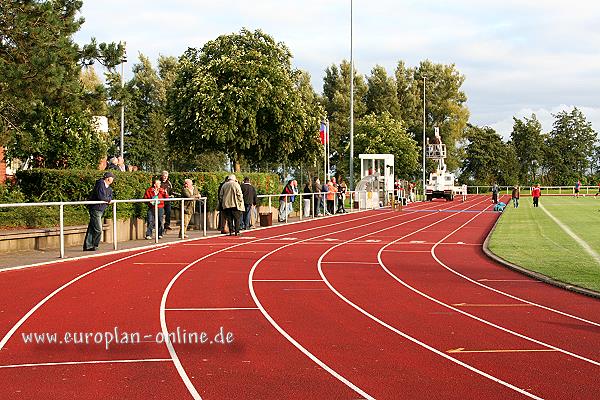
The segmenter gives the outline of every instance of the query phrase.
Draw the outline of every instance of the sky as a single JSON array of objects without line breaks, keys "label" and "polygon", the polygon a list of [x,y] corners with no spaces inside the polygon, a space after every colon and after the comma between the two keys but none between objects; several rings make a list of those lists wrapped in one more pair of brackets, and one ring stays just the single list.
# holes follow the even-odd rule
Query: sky
[{"label": "sky", "polygon": [[131,78],[131,68],[141,52],[155,63],[159,55],[179,57],[188,47],[200,48],[207,42],[223,34],[237,33],[243,28],[251,30],[260,29],[288,47],[293,55],[293,67],[310,72],[315,91],[321,94],[324,72],[327,67],[350,59],[350,3],[353,10],[352,26],[353,58],[357,72],[367,76],[377,64],[385,67],[389,75],[393,74],[399,60],[412,68],[427,59],[436,63],[451,64],[466,78],[462,88],[467,96],[471,124],[492,127],[506,139],[510,136],[514,117],[523,118],[535,113],[545,132],[551,131],[555,113],[579,107],[596,130],[600,130],[600,25],[600,3],[580,0],[451,0],[445,1],[411,0],[182,0],[85,0],[81,12],[86,21],[76,36],[78,44],[88,43],[92,36],[99,42],[126,41],[128,60],[125,69],[126,80]]}]

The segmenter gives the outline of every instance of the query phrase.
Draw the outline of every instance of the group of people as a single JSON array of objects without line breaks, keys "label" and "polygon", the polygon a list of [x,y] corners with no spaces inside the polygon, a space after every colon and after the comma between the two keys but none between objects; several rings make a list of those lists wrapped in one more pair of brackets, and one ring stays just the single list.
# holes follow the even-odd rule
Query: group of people
[{"label": "group of people", "polygon": [[[342,178],[337,181],[335,177],[330,178],[323,185],[318,177],[313,177],[312,181],[307,181],[303,189],[302,198],[302,210],[304,218],[311,216],[311,204],[314,204],[314,216],[332,215],[338,213],[346,213],[344,202],[347,191],[347,186]],[[297,179],[290,179],[283,188],[279,199],[280,203],[278,220],[282,222],[286,221],[289,215],[293,210],[293,203],[299,194]]]},{"label": "group of people", "polygon": [[245,177],[242,184],[240,185],[235,174],[231,174],[220,184],[218,192],[218,203],[219,219],[218,228],[222,234],[229,233],[230,236],[234,235],[236,236],[240,235],[240,230],[247,230],[253,228],[253,223],[252,214],[256,207],[257,203],[257,195],[255,187],[251,184],[249,178]]},{"label": "group of people", "polygon": [[121,172],[130,171],[136,171],[138,170],[136,166],[128,165],[126,165],[123,157],[119,156],[120,157],[111,157],[107,162],[106,166],[106,170],[123,171]]},{"label": "group of people", "polygon": [[[160,178],[154,180],[152,184],[144,193],[144,199],[154,200],[149,202],[148,201],[146,239],[150,240],[156,225],[158,225],[158,238],[162,238],[165,231],[171,230],[171,202],[165,200],[173,195],[173,188],[168,171],[162,171]],[[101,179],[97,181],[88,199],[92,201],[102,201],[103,203],[89,205],[90,218],[83,246],[83,251],[95,251],[100,244],[102,229],[102,216],[106,208],[112,200],[113,192],[111,187],[116,175],[110,171],[106,171]],[[191,217],[195,211],[195,201],[186,201],[184,205],[184,220],[180,229],[187,230]],[[191,179],[185,179],[182,196],[186,198],[200,198],[199,192],[194,186]],[[186,235],[180,230],[179,235]],[[158,219],[154,220],[157,213]]]}]

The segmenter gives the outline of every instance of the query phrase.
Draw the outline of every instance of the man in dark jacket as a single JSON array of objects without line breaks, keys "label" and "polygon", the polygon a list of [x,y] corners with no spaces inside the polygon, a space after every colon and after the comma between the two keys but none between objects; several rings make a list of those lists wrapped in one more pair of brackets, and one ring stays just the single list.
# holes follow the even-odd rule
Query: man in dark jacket
[{"label": "man in dark jacket", "polygon": [[252,186],[248,177],[245,177],[241,186],[241,190],[242,192],[245,209],[243,216],[241,220],[241,229],[249,229],[252,227],[251,222],[251,215],[252,207],[257,205],[257,198],[256,189]]},{"label": "man in dark jacket", "polygon": [[102,216],[107,206],[112,200],[113,192],[110,186],[113,183],[115,176],[112,172],[105,172],[102,178],[97,181],[90,197],[89,200],[94,201],[102,201],[106,204],[97,204],[89,205],[90,220],[83,245],[83,251],[96,251],[101,239],[102,227]]},{"label": "man in dark jacket", "polygon": [[[166,193],[167,197],[171,197],[173,189],[171,181],[169,179],[169,171],[162,171],[160,179],[161,181],[161,187],[164,191]],[[164,205],[164,230],[171,230],[170,224],[171,218],[171,202],[166,201]]]}]

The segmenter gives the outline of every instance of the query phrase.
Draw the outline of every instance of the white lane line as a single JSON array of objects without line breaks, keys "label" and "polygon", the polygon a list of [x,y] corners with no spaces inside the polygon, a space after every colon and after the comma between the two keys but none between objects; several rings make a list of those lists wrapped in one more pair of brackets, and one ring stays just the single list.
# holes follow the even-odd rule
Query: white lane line
[{"label": "white lane line", "polygon": [[542,281],[530,279],[490,279],[482,278],[484,279],[479,279],[476,281],[481,282],[512,282],[531,283],[542,283]]},{"label": "white lane line", "polygon": [[[494,292],[515,300],[536,306],[542,309],[567,317],[592,325],[600,327],[600,323],[596,322],[571,314],[537,303],[527,300],[481,283],[451,268],[442,262],[437,256],[435,252],[437,245],[432,247],[431,252],[433,257],[442,267],[460,277],[474,284]],[[456,231],[449,234],[446,238],[454,234],[460,227]],[[470,219],[467,223],[471,221]],[[471,219],[474,219],[476,216]]]},{"label": "white lane line", "polygon": [[428,250],[423,250],[419,251],[415,250],[416,251],[402,250],[390,250],[386,249],[385,251],[387,252],[404,253],[428,253],[429,255],[430,251]]},{"label": "white lane line", "polygon": [[586,241],[582,239],[577,235],[567,226],[558,219],[547,210],[544,206],[539,206],[558,226],[574,240],[596,261],[596,263],[600,264],[600,256]]},{"label": "white lane line", "polygon": [[170,362],[172,359],[162,359],[159,358],[155,359],[131,359],[109,360],[82,361],[58,362],[36,363],[22,364],[0,365],[0,369],[17,368],[31,367],[50,366],[73,365],[83,365],[90,364],[94,365],[99,364],[129,363],[159,362]]},{"label": "white lane line", "polygon": [[254,307],[232,307],[228,308],[166,308],[165,311],[227,311],[248,310],[258,310],[258,308]]},{"label": "white lane line", "polygon": [[349,264],[368,265],[378,265],[378,263],[370,262],[364,262],[346,261],[330,261],[328,262],[324,262],[322,263],[329,264]]},{"label": "white lane line", "polygon": [[[172,279],[166,287],[161,298],[160,311],[159,310],[160,317],[161,329],[165,340],[165,344],[178,373],[192,397],[196,400],[203,400],[191,381],[176,352],[170,339],[166,319],[166,302],[171,289],[180,276],[188,270],[199,263],[199,262],[217,254],[224,253],[229,250],[234,248],[251,244],[255,244],[263,240],[267,240],[286,236],[292,233],[299,233],[322,229],[333,226],[338,227],[340,223],[352,222],[373,217],[370,215],[367,216],[349,220],[336,221],[335,223],[301,230],[295,232],[285,233],[268,238],[258,239],[244,242],[240,242],[224,248],[217,250],[202,257],[196,260],[180,270]],[[292,244],[281,246],[282,249]]]},{"label": "white lane line", "polygon": [[[542,398],[536,396],[526,391],[476,368],[457,359],[448,355],[444,352],[434,348],[428,345],[388,324],[360,307],[341,294],[327,279],[322,268],[322,259],[332,250],[338,246],[352,242],[354,240],[350,240],[325,251],[320,257],[317,263],[319,272],[332,292],[349,305],[366,316],[383,326],[410,341],[446,359],[474,372],[491,380],[536,400],[542,400]],[[405,236],[406,237],[425,229],[458,214],[453,214]],[[373,232],[364,236],[366,236],[389,229],[387,228],[380,231]],[[378,254],[378,259],[381,263],[380,257],[381,253],[381,248]],[[468,208],[470,208],[480,203],[478,203]]]},{"label": "white lane line", "polygon": [[278,279],[280,280],[274,279],[255,279],[254,282],[323,282],[322,280],[318,279],[308,279],[304,280],[298,279]]},{"label": "white lane line", "polygon": [[[394,274],[386,267],[381,258],[382,250],[378,254],[378,259],[383,270],[387,273],[394,279],[407,288],[420,295],[446,308],[450,309],[480,322],[484,324],[526,340],[557,351],[570,356],[595,365],[600,366],[600,362],[593,360],[541,341],[501,326],[443,302],[413,287]],[[472,282],[483,287],[488,287],[478,282],[466,277],[450,268],[436,257],[435,250],[438,245],[434,245],[431,250],[432,257],[443,267]],[[440,240],[439,244],[471,222],[484,212],[477,214],[445,237]],[[518,300],[530,305],[537,305],[537,304],[520,299],[515,296],[508,295],[508,297]],[[499,293],[504,293],[491,288],[490,289]],[[559,312],[560,314],[569,315],[564,313]]]},{"label": "white lane line", "polygon": [[156,261],[158,262],[138,262],[132,263],[135,265],[186,265],[189,263],[187,262],[160,262]]},{"label": "white lane line", "polygon": [[33,307],[16,323],[13,326],[6,334],[0,342],[0,349],[1,351],[12,336],[25,322],[32,315],[41,307],[53,297],[60,292],[74,283],[87,276],[106,267],[128,259],[159,250],[163,249],[164,245],[159,247],[154,248],[111,261],[87,272],[79,275],[61,286],[48,295]]},{"label": "white lane line", "polygon": [[[299,244],[303,242],[297,242],[286,245],[272,251],[261,257],[253,266],[250,272],[248,280],[249,289],[252,297],[264,316],[275,328],[279,333],[310,359],[337,379],[366,399],[375,399],[336,371],[327,365],[303,346],[284,330],[271,316],[264,307],[256,295],[253,284],[253,277],[256,269],[260,263],[270,255],[287,247]],[[431,216],[433,214],[425,214],[420,216],[385,229],[390,229]],[[318,238],[325,236],[359,228],[360,227],[354,227],[343,230],[338,230],[334,232],[315,237]],[[381,220],[361,225],[360,228],[374,224],[383,221]],[[326,251],[328,252],[334,248],[340,246],[340,243]],[[382,220],[385,221],[396,218],[396,216]],[[415,213],[412,210],[403,215]],[[312,239],[306,239],[307,242]]]}]

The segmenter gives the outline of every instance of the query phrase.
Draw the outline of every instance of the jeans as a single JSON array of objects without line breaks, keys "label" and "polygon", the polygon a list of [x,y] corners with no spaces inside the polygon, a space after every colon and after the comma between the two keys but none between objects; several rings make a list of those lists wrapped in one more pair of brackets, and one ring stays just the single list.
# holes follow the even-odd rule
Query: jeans
[{"label": "jeans", "polygon": [[240,224],[241,229],[249,229],[251,226],[251,217],[252,205],[245,205],[245,210],[242,217]]},{"label": "jeans", "polygon": [[519,198],[512,198],[513,202],[514,208],[518,208],[519,204]]},{"label": "jeans", "polygon": [[86,233],[83,249],[90,249],[98,247],[101,239],[102,229],[102,218],[104,211],[100,210],[90,209],[89,211],[90,215],[90,219]]},{"label": "jeans", "polygon": [[[171,217],[171,202],[167,201],[165,201],[164,204],[164,211],[165,221],[164,226],[165,228],[170,227]],[[161,220],[163,219],[161,218],[160,218]]]},{"label": "jeans", "polygon": [[[151,236],[155,226],[155,218],[154,220],[155,214],[154,207],[149,207],[147,215],[148,226],[146,232],[146,236]],[[161,236],[163,235],[164,228],[162,220],[164,212],[163,208],[158,208],[158,235]]]}]

